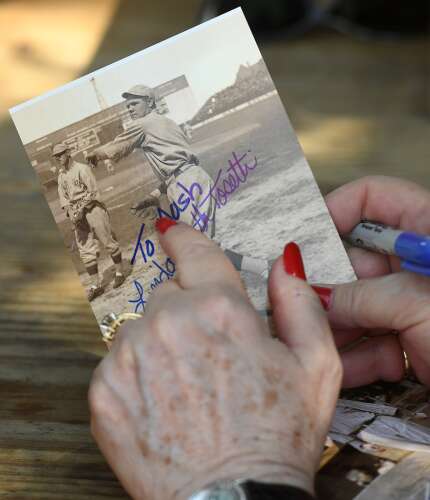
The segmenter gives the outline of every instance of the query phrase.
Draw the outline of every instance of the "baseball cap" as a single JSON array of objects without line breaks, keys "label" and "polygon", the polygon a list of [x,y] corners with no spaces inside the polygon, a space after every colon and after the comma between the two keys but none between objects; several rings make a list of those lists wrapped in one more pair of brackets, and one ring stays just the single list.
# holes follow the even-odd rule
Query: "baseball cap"
[{"label": "baseball cap", "polygon": [[130,97],[148,97],[153,100],[155,101],[155,94],[152,88],[149,87],[142,84],[139,84],[132,87],[126,92],[123,93],[122,96],[125,100],[126,99]]},{"label": "baseball cap", "polygon": [[66,151],[70,149],[68,145],[64,143],[57,143],[53,148],[52,155],[55,156],[65,152]]}]

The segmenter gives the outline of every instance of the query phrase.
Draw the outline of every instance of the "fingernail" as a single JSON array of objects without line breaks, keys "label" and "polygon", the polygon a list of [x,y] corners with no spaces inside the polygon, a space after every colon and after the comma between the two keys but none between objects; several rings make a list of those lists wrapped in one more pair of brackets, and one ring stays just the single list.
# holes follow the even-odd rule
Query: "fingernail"
[{"label": "fingernail", "polygon": [[301,279],[306,281],[306,276],[299,246],[295,242],[290,242],[285,246],[283,256],[284,269],[286,273],[290,275]]},{"label": "fingernail", "polygon": [[313,285],[312,287],[313,289],[318,295],[320,299],[322,305],[327,312],[329,310],[331,306],[332,290],[331,288],[323,287]]},{"label": "fingernail", "polygon": [[164,234],[169,228],[177,224],[178,223],[174,220],[166,217],[161,217],[156,220],[155,225],[155,226],[157,230],[160,234]]}]

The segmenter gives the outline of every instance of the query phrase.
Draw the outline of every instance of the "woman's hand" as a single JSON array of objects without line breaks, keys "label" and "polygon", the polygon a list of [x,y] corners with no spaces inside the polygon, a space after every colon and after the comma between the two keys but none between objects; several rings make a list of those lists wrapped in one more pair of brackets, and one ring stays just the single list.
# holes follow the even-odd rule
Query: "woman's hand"
[{"label": "woman's hand", "polygon": [[[337,346],[343,350],[341,354],[344,370],[343,386],[350,387],[370,383],[379,379],[393,381],[401,379],[405,372],[404,350],[418,379],[430,386],[430,278],[400,271],[399,258],[374,253],[352,247],[348,252],[360,281],[334,287],[330,303],[329,319],[334,331]],[[346,185],[329,194],[326,199],[328,207],[341,236],[348,234],[361,219],[374,220],[401,229],[430,235],[430,193],[416,184],[399,179],[386,177],[367,177]],[[364,336],[371,337],[361,342],[356,342]]]},{"label": "woman's hand", "polygon": [[[430,236],[430,192],[414,183],[402,179],[380,176],[369,176],[347,184],[337,189],[326,196],[326,201],[328,208],[340,235],[345,236],[363,219],[380,222],[398,229],[414,232]],[[350,248],[348,253],[357,275],[360,279],[380,276],[400,270],[400,263],[398,258],[394,256],[387,256],[371,252],[358,248]]]},{"label": "woman's hand", "polygon": [[341,366],[326,316],[316,295],[305,282],[287,275],[280,258],[275,264],[269,281],[277,331],[283,342],[270,337],[268,330],[249,302],[238,274],[219,248],[202,234],[182,224],[170,228],[160,239],[165,251],[176,263],[176,278],[163,284],[153,295],[143,318],[124,325],[108,354],[96,370],[91,384],[89,396],[92,415],[92,432],[106,458],[132,498],[159,499],[183,499],[215,480],[240,478],[291,484],[313,493],[313,481],[340,387]]}]

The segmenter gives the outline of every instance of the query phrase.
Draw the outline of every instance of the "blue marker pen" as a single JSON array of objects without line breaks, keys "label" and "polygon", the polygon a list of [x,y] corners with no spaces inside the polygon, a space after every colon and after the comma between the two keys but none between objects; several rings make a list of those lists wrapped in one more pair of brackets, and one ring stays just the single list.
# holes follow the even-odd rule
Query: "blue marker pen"
[{"label": "blue marker pen", "polygon": [[421,235],[415,233],[396,230],[382,224],[368,221],[363,221],[355,227],[346,239],[352,245],[376,252],[398,256],[401,260],[401,267],[405,270],[425,275],[430,276],[430,237]]}]

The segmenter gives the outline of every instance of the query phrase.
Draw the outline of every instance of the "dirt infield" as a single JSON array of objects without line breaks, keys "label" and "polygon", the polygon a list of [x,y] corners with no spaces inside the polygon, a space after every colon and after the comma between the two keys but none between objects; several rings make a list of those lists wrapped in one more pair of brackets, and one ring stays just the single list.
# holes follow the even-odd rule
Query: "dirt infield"
[{"label": "dirt infield", "polygon": [[[256,157],[257,166],[225,205],[217,210],[215,239],[226,247],[249,256],[273,260],[280,254],[285,243],[294,239],[302,246],[308,278],[313,282],[326,283],[353,279],[354,275],[348,260],[340,251],[338,236],[327,215],[319,194],[286,118],[278,96],[274,96],[197,129],[192,140],[194,150],[199,157],[201,165],[214,179],[221,168],[225,171],[234,152],[240,155],[248,152],[249,158]],[[156,266],[144,261],[140,254],[133,266],[129,265],[141,225],[145,224],[145,238],[153,241],[156,247],[155,260],[160,264],[164,263],[166,257],[160,251],[154,227],[156,216],[155,209],[144,218],[138,218],[130,214],[130,206],[147,195],[158,183],[140,151],[117,163],[114,175],[106,175],[103,165],[95,169],[102,198],[109,210],[113,229],[121,244],[128,275],[126,282],[114,291],[111,285],[115,269],[109,257],[103,254],[100,263],[106,292],[91,304],[99,322],[109,312],[133,311],[136,305],[128,302],[138,297],[135,280],[143,287],[145,299],[149,296],[152,282],[161,272]],[[87,286],[86,277],[74,244],[71,226],[59,209],[58,200],[50,204],[81,278],[83,285]],[[251,298],[259,309],[266,308],[266,279],[248,273],[242,273]]]}]

